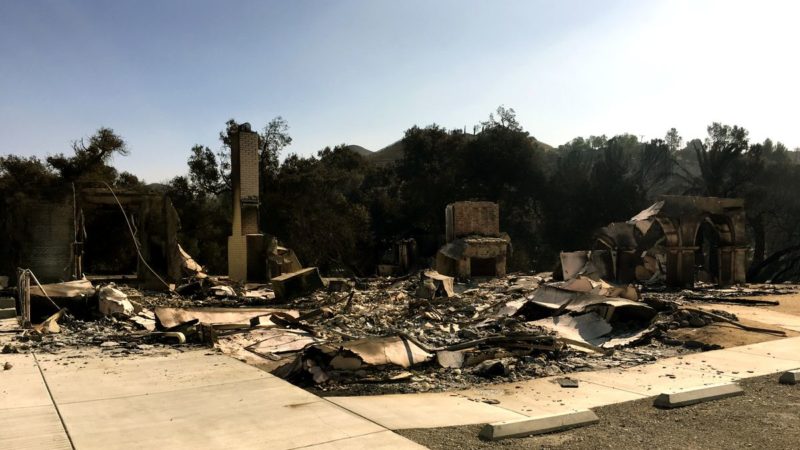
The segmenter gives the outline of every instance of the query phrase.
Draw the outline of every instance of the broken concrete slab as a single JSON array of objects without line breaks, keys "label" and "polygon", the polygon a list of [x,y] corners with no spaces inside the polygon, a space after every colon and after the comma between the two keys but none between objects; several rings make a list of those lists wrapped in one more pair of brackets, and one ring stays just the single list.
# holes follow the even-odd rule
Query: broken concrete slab
[{"label": "broken concrete slab", "polygon": [[293,272],[282,274],[271,279],[272,288],[277,299],[286,300],[299,296],[305,295],[323,287],[324,283],[317,268],[315,267],[310,267]]},{"label": "broken concrete slab", "polygon": [[481,437],[488,440],[497,440],[507,438],[522,437],[559,431],[585,426],[598,423],[599,419],[595,413],[589,410],[582,411],[563,413],[538,417],[519,419],[488,424],[484,426],[480,433]]},{"label": "broken concrete slab", "polygon": [[688,406],[704,402],[722,399],[740,395],[743,395],[744,392],[740,386],[734,383],[726,383],[715,385],[688,389],[670,393],[661,393],[654,401],[654,406],[668,409]]},{"label": "broken concrete slab", "polygon": [[800,368],[795,370],[785,371],[780,377],[778,381],[782,384],[793,385],[800,383]]},{"label": "broken concrete slab", "polygon": [[157,307],[155,310],[155,315],[161,325],[165,328],[171,328],[186,322],[193,320],[197,320],[201,323],[212,325],[216,324],[237,325],[244,327],[249,327],[253,318],[261,316],[265,316],[277,313],[284,313],[296,317],[300,316],[297,310],[273,308],[225,308],[213,307],[181,308]]},{"label": "broken concrete slab", "polygon": [[578,380],[571,378],[566,377],[564,378],[559,378],[557,381],[561,388],[578,388],[579,384]]}]

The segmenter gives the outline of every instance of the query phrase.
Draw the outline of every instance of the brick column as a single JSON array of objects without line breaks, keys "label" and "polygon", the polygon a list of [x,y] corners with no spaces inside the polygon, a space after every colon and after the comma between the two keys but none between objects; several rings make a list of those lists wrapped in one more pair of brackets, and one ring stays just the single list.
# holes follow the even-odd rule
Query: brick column
[{"label": "brick column", "polygon": [[260,232],[258,223],[260,202],[259,195],[259,161],[258,134],[252,131],[249,124],[242,124],[237,129],[229,131],[231,154],[232,208],[233,206],[232,233],[228,240],[228,276],[235,281],[259,281],[266,278],[266,256],[264,252],[263,236]]}]

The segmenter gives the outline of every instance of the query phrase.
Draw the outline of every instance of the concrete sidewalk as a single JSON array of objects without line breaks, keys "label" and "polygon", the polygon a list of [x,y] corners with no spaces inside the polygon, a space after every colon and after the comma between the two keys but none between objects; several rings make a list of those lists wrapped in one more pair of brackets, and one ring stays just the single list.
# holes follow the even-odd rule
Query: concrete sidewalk
[{"label": "concrete sidewalk", "polygon": [[[661,393],[748,378],[800,368],[800,336],[662,360],[636,367],[569,374],[580,382],[577,389],[560,388],[554,377],[480,387],[460,392],[320,398],[256,368],[215,352],[167,350],[158,355],[114,357],[98,349],[51,354],[8,354],[1,357],[13,365],[13,369],[0,372],[0,448],[71,449],[164,447],[169,448],[374,448],[422,448],[389,430],[439,427],[486,423],[579,410],[656,396]],[[734,305],[737,315],[800,331],[798,316]],[[483,403],[484,398],[500,402],[496,404]]]},{"label": "concrete sidewalk", "polygon": [[0,372],[0,448],[27,449],[164,448],[351,448],[423,448],[388,430],[269,374],[226,356],[200,351],[169,354],[165,356],[113,358],[96,351],[53,355],[3,355],[3,360],[13,364],[13,369]]},{"label": "concrete sidewalk", "polygon": [[[557,377],[542,378],[520,382],[486,386],[458,392],[349,397],[333,397],[328,400],[390,429],[432,428],[487,423],[529,416],[533,417],[592,408],[655,396],[662,393],[732,381],[800,368],[800,336],[727,349],[705,352],[661,360],[654,363],[625,369],[614,369],[568,374],[572,378],[579,380],[579,388],[561,388],[555,381]],[[500,401],[495,405],[484,404],[483,399]]]}]

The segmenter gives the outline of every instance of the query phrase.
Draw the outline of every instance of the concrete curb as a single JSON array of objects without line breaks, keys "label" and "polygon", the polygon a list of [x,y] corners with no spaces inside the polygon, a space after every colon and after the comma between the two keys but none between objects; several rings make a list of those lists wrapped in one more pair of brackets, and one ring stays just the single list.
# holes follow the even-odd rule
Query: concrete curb
[{"label": "concrete curb", "polygon": [[738,384],[732,383],[726,383],[685,390],[673,393],[662,393],[655,399],[653,405],[660,408],[675,408],[741,395],[745,392]]},{"label": "concrete curb", "polygon": [[779,381],[781,384],[794,385],[800,383],[800,369],[793,370],[787,371],[780,376]]},{"label": "concrete curb", "polygon": [[566,430],[572,428],[594,424],[599,422],[599,419],[595,413],[589,410],[583,410],[581,411],[564,413],[541,417],[518,419],[488,424],[484,426],[480,433],[480,437],[490,440],[497,440],[507,438],[520,437]]}]

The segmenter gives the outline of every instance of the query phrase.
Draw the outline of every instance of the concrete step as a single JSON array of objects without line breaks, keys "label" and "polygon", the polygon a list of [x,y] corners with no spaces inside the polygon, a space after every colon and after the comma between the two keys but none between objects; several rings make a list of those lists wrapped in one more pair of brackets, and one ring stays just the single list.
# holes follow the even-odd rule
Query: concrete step
[{"label": "concrete step", "polygon": [[16,311],[16,309],[12,307],[13,308],[0,308],[0,319],[3,319],[14,318],[17,316]]},{"label": "concrete step", "polygon": [[14,308],[16,300],[12,297],[0,297],[0,308]]}]

